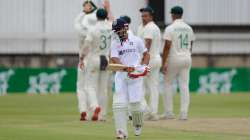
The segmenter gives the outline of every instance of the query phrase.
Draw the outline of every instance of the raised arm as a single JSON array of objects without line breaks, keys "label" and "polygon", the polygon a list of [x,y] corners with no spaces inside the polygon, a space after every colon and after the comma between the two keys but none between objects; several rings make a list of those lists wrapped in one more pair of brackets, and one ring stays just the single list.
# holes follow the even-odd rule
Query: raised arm
[{"label": "raised arm", "polygon": [[111,10],[111,5],[109,0],[104,0],[103,6],[106,11],[107,9],[108,15],[108,20],[110,21],[114,21],[114,17]]}]

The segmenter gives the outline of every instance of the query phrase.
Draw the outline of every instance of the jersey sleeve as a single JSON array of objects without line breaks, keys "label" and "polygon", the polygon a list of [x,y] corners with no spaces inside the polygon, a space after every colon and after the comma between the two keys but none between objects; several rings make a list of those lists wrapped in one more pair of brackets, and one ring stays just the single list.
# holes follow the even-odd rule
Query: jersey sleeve
[{"label": "jersey sleeve", "polygon": [[171,28],[167,27],[164,32],[163,39],[166,40],[172,41],[171,30]]},{"label": "jersey sleeve", "polygon": [[142,39],[138,38],[138,44],[139,52],[142,53],[146,52],[147,50],[147,48],[146,48],[144,43]]},{"label": "jersey sleeve", "polygon": [[153,39],[154,35],[154,30],[152,28],[148,27],[146,27],[144,31],[144,33],[143,38],[146,39]]},{"label": "jersey sleeve", "polygon": [[111,44],[110,57],[113,58],[114,57],[119,58],[119,54],[117,48],[116,43],[112,42]]}]

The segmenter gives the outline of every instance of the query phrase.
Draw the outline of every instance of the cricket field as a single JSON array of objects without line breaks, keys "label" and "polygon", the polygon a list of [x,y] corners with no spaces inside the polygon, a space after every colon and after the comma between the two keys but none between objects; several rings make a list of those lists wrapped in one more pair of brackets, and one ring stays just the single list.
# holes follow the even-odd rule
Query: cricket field
[{"label": "cricket field", "polygon": [[[80,122],[77,104],[77,99],[75,94],[48,95],[44,96],[39,95],[29,96],[25,94],[10,94],[6,96],[0,96],[0,140],[114,140],[115,138],[114,126],[112,118],[111,101],[110,99],[109,116],[107,122]],[[189,121],[178,121],[179,101],[179,96],[175,96],[175,109],[176,119],[170,120],[150,122],[146,121],[143,131],[142,136],[138,137],[133,136],[133,134],[130,121],[129,140],[250,140],[250,94],[244,93],[235,93],[231,94],[222,94],[214,95],[210,94],[202,95],[192,94],[191,100]],[[163,111],[161,101],[159,113]]]}]

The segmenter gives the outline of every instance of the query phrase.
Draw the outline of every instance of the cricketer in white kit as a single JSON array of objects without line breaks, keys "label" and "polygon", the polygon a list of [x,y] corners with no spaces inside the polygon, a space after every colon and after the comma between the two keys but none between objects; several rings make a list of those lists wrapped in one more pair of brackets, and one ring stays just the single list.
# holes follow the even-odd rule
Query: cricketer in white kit
[{"label": "cricketer in white kit", "polygon": [[189,75],[192,62],[191,55],[193,40],[194,42],[195,38],[192,28],[181,19],[183,14],[183,10],[180,6],[176,6],[171,9],[171,13],[173,21],[173,23],[166,28],[164,34],[165,46],[164,44],[163,58],[162,65],[165,76],[165,85],[166,91],[164,99],[165,99],[165,113],[163,118],[170,119],[174,118],[173,109],[173,101],[172,84],[173,80],[177,78],[180,89],[181,102],[180,109],[180,113],[179,120],[187,120],[188,116],[188,110],[190,101],[189,88]]},{"label": "cricketer in white kit", "polygon": [[[127,123],[128,119],[128,107],[129,105],[132,117],[135,135],[138,136],[141,134],[141,129],[143,125],[143,111],[141,106],[141,102],[144,98],[143,85],[143,78],[139,77],[140,78],[134,78],[128,77],[128,71],[122,72],[116,72],[115,79],[115,92],[113,96],[113,112],[116,131],[118,139],[124,139],[128,137]],[[114,63],[126,65],[131,67],[135,67],[139,65],[148,65],[150,57],[148,52],[144,45],[143,41],[139,38],[135,36],[131,35],[127,33],[126,23],[123,19],[118,19],[113,22],[112,28],[118,37],[112,41],[111,46],[111,61]]]},{"label": "cricketer in white kit", "polygon": [[150,60],[149,65],[151,68],[150,73],[145,79],[145,83],[147,91],[149,91],[150,98],[148,103],[150,107],[147,107],[147,104],[146,99],[143,104],[145,104],[146,108],[147,115],[145,119],[155,121],[159,119],[158,114],[157,116],[158,111],[159,97],[159,89],[158,91],[159,85],[159,76],[161,64],[160,48],[161,46],[161,33],[159,27],[155,24],[153,20],[153,16],[154,12],[152,8],[148,7],[144,8],[140,9],[142,20],[142,24],[139,26],[137,34],[142,40],[143,38],[146,47],[149,51],[150,55]]},{"label": "cricketer in white kit", "polygon": [[[96,14],[97,8],[93,2],[88,0],[83,3],[83,12],[82,12],[75,18],[74,25],[76,31],[78,32],[79,36],[79,51],[80,49],[79,56],[79,62],[83,59],[80,54],[82,50],[85,50],[84,47],[85,40],[90,28],[91,28],[96,24],[97,20]],[[86,121],[87,119],[87,115],[89,100],[86,96],[86,89],[84,89],[84,85],[88,82],[84,80],[86,79],[86,71],[80,68],[81,67],[80,62],[78,66],[77,77],[77,89],[78,105],[79,111],[81,115],[80,121]],[[108,6],[110,6],[108,1],[106,1],[104,7],[108,9],[111,8]]]},{"label": "cricketer in white kit", "polygon": [[[83,4],[83,12],[82,12],[75,18],[74,25],[75,29],[78,33],[79,37],[79,60],[81,60],[82,59],[80,55],[80,53],[84,47],[84,42],[89,29],[93,26],[94,26],[97,20],[96,15],[96,9],[97,9],[93,2],[89,1],[85,1]],[[87,101],[86,92],[84,88],[85,82],[85,71],[80,68],[80,62],[78,66],[77,77],[77,91],[78,105],[79,111],[81,114],[80,120],[83,121],[87,120]]]},{"label": "cricketer in white kit", "polygon": [[[88,34],[85,40],[84,48],[80,54],[83,58],[84,59],[80,61],[81,65],[84,65],[83,69],[87,72],[85,76],[86,80],[84,81],[88,81],[84,86],[85,91],[89,97],[90,107],[90,108],[94,109],[100,105],[101,109],[100,116],[97,116],[99,119],[104,121],[106,117],[107,101],[108,93],[107,93],[109,73],[106,69],[106,68],[108,64],[108,58],[110,47],[111,41],[112,27],[112,23],[106,20],[108,12],[104,9],[98,9],[96,13],[98,19],[96,25],[92,28],[90,29]],[[97,94],[99,98],[99,101],[95,100],[97,99]]]}]

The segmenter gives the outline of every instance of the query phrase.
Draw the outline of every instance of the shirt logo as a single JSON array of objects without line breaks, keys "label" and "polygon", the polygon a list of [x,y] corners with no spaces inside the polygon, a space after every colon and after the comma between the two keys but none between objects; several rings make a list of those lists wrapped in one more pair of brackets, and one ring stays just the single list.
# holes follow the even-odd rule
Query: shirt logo
[{"label": "shirt logo", "polygon": [[126,53],[131,53],[136,52],[136,49],[125,49],[127,50],[123,50],[119,51],[119,55],[124,55]]}]

